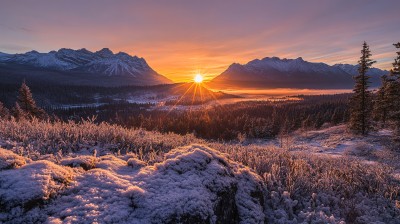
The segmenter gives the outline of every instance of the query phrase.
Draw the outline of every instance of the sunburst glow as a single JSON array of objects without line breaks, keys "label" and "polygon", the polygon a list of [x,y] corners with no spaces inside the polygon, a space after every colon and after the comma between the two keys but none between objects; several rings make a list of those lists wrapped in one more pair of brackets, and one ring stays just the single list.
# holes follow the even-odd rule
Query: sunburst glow
[{"label": "sunburst glow", "polygon": [[197,83],[201,83],[203,80],[203,76],[200,74],[196,74],[196,76],[194,78],[194,82]]}]

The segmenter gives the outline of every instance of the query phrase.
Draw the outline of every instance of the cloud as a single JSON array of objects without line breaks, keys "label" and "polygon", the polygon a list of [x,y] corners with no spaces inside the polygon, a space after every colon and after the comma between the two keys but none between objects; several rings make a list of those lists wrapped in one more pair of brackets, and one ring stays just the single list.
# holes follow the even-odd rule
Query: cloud
[{"label": "cloud", "polygon": [[232,62],[245,63],[256,58],[263,58],[268,56],[289,57],[302,57],[307,60],[333,64],[340,62],[353,63],[357,62],[361,45],[364,40],[370,43],[373,56],[378,62],[375,66],[388,69],[395,50],[391,44],[399,41],[400,31],[397,27],[400,22],[397,10],[400,6],[400,1],[389,0],[377,1],[367,0],[337,1],[306,0],[302,1],[278,0],[264,1],[260,0],[244,1],[235,0],[229,1],[188,1],[180,0],[162,1],[88,0],[83,2],[74,0],[64,2],[40,0],[34,1],[4,0],[0,9],[0,41],[4,46],[0,46],[0,50],[15,52],[29,50],[22,47],[18,49],[6,46],[28,46],[39,51],[48,51],[65,47],[77,49],[84,48],[95,50],[108,47],[115,51],[125,51],[145,58],[154,69],[175,81],[190,80],[196,71],[203,70],[209,78],[223,72]]}]

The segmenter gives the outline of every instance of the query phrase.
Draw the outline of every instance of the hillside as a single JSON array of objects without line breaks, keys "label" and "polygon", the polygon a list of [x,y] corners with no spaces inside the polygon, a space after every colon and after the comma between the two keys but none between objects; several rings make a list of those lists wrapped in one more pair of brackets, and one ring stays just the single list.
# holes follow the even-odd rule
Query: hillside
[{"label": "hillside", "polygon": [[106,48],[96,52],[92,52],[85,49],[75,50],[63,48],[57,51],[53,51],[46,53],[40,53],[36,51],[32,51],[22,54],[0,54],[0,83],[19,83],[24,80],[34,83],[43,83],[73,85],[110,86],[133,85],[152,85],[172,83],[172,81],[154,71],[147,63],[144,59],[121,52],[115,54],[110,50]]},{"label": "hillside", "polygon": [[[337,65],[331,66],[324,63],[314,63],[305,61],[301,58],[293,59],[281,59],[277,57],[268,58],[258,59],[251,61],[244,65],[235,63],[229,66],[229,68],[211,81],[209,85],[215,88],[236,88],[240,87],[264,88],[299,88],[322,89],[350,89],[354,86],[353,76],[357,75],[357,66],[353,65]],[[371,76],[371,86],[375,87],[380,85],[380,76],[389,72],[374,68],[367,74]]]}]

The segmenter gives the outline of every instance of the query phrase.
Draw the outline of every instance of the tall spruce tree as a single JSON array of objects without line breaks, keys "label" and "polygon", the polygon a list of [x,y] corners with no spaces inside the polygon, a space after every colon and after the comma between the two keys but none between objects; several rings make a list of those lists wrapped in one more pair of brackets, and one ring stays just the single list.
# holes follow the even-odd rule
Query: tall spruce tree
[{"label": "tall spruce tree", "polygon": [[[398,136],[400,133],[400,51],[397,51],[397,58],[396,58],[394,63],[393,64],[393,69],[391,69],[390,74],[391,80],[390,84],[387,89],[387,104],[390,109],[389,112],[388,116],[389,120],[393,122]],[[393,45],[397,48],[395,49],[400,49],[400,42],[396,44]]]},{"label": "tall spruce tree", "polygon": [[355,81],[355,85],[353,90],[354,94],[351,99],[350,108],[351,113],[350,118],[349,128],[355,132],[363,135],[367,134],[371,127],[372,96],[370,91],[368,90],[370,77],[366,74],[368,70],[375,62],[371,58],[371,53],[368,45],[365,41],[362,46],[361,55],[360,59],[358,62],[359,65],[358,70],[359,74],[354,77]]},{"label": "tall spruce tree", "polygon": [[17,98],[17,101],[21,109],[25,111],[26,112],[31,113],[35,110],[36,106],[36,104],[34,100],[31,92],[29,87],[27,86],[25,82],[23,82],[19,90],[19,94]]},{"label": "tall spruce tree", "polygon": [[31,92],[29,88],[26,84],[27,83],[23,82],[19,90],[19,94],[17,98],[17,102],[21,110],[24,111],[27,116],[32,117],[45,118],[46,114],[43,109],[39,108],[36,104],[34,100]]}]

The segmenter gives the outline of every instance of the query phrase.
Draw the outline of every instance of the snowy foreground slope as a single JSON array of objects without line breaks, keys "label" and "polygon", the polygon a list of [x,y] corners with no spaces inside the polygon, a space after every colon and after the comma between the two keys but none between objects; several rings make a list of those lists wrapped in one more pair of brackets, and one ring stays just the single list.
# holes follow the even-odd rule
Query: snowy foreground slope
[{"label": "snowy foreground slope", "polygon": [[247,168],[229,160],[222,154],[217,151],[201,145],[193,145],[175,149],[165,155],[165,160],[152,166],[147,166],[141,161],[129,155],[119,158],[109,155],[99,157],[83,156],[61,160],[61,166],[46,160],[34,161],[27,160],[5,149],[0,149],[0,205],[2,209],[0,215],[0,221],[15,223],[46,221],[54,223],[62,222],[69,223],[174,223],[178,222],[189,223],[263,223],[265,218],[264,211],[264,195],[266,190],[260,177]]},{"label": "snowy foreground slope", "polygon": [[400,223],[400,183],[399,166],[400,156],[390,132],[383,130],[371,133],[368,137],[355,136],[347,132],[345,126],[338,126],[298,133],[282,138],[283,143],[279,145],[279,139],[267,142],[248,139],[241,142],[210,142],[190,134],[182,135],[146,131],[139,129],[129,129],[105,123],[95,124],[91,121],[73,122],[64,122],[0,120],[0,165],[0,223],[197,223],[366,223],[382,223],[395,224]]}]

